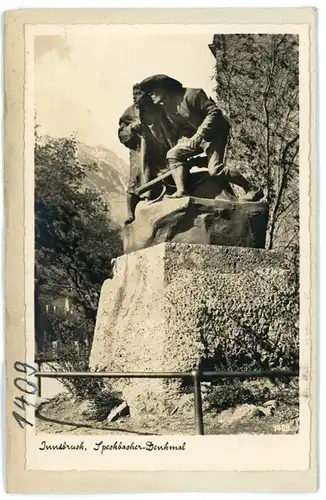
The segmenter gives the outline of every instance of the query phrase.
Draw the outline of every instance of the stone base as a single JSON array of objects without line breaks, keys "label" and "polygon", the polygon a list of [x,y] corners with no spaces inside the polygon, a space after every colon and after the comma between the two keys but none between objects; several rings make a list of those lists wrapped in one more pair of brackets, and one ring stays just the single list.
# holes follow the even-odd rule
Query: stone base
[{"label": "stone base", "polygon": [[124,253],[128,253],[161,243],[168,242],[231,246],[236,246],[260,248],[264,249],[268,216],[268,204],[264,202],[246,202],[232,201],[225,199],[209,199],[190,197],[184,197],[176,199],[164,198],[163,200],[153,204],[148,204],[143,201],[137,205],[135,222],[124,227],[123,231]]},{"label": "stone base", "polygon": [[[261,249],[166,243],[117,258],[114,279],[105,281],[102,289],[90,362],[91,369],[97,371],[190,371],[200,362],[213,359],[220,348],[227,342],[245,342],[248,337],[248,329],[269,335],[272,341],[291,329],[291,325],[287,320],[287,308],[291,307],[285,299],[288,289],[288,271],[282,267],[278,254]],[[130,380],[118,379],[110,382],[113,389],[121,391],[133,417],[148,413],[158,414],[171,413],[178,403],[180,396],[181,380],[134,379]]]}]

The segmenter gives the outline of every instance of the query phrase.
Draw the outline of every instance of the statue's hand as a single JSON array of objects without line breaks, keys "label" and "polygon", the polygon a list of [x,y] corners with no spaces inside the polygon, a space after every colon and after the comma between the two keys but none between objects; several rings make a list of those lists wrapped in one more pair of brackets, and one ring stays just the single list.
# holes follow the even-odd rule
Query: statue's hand
[{"label": "statue's hand", "polygon": [[133,122],[131,126],[132,131],[137,132],[139,132],[141,130],[142,126],[141,122],[138,120],[137,120]]},{"label": "statue's hand", "polygon": [[196,133],[190,138],[188,140],[186,144],[188,148],[189,148],[195,152],[200,146],[203,140],[203,136],[200,134]]}]

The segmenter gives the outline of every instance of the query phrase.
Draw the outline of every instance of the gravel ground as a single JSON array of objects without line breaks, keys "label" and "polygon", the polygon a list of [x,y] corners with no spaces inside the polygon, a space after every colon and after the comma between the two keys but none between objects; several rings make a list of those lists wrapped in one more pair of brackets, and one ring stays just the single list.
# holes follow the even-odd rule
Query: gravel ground
[{"label": "gravel ground", "polygon": [[[135,421],[130,417],[124,417],[113,423],[98,422],[84,411],[85,405],[75,401],[66,394],[61,394],[49,400],[39,400],[36,411],[36,425],[37,433],[84,435],[107,435],[111,434],[130,435],[171,435],[176,434],[191,435],[195,434],[194,416],[193,412],[180,415],[176,414],[169,418],[162,418],[158,420],[150,416],[141,421]],[[275,409],[275,414],[268,416],[248,416],[234,422],[228,421],[228,415],[222,422],[217,413],[204,413],[204,420],[205,434],[215,435],[220,434],[239,434],[243,433],[256,434],[293,434],[299,431],[298,407],[281,405]]]}]

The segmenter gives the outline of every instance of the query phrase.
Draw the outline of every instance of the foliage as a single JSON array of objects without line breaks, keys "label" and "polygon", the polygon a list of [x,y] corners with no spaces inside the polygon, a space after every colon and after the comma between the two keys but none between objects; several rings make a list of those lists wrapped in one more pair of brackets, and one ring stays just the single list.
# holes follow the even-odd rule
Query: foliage
[{"label": "foliage", "polygon": [[101,429],[97,423],[105,421],[112,410],[122,403],[121,398],[116,394],[103,389],[90,394],[90,398],[83,396],[78,396],[74,393],[61,392],[49,400],[39,403],[36,408],[37,424],[39,427],[43,420],[46,426],[45,432],[49,432],[49,428],[46,423],[50,424],[50,432],[54,432],[52,424],[61,426],[61,432],[67,431],[67,425],[70,429],[72,421],[76,427],[84,427],[84,432],[86,432],[86,428]]},{"label": "foliage", "polygon": [[214,410],[219,412],[243,404],[250,404],[261,405],[268,401],[272,400],[281,403],[291,404],[297,406],[299,402],[299,393],[297,380],[291,380],[291,382],[263,380],[253,380],[241,381],[237,379],[233,380],[223,380],[211,385],[204,393],[205,408],[209,411]]},{"label": "foliage", "polygon": [[[94,326],[92,322],[88,320],[81,323],[79,318],[68,313],[58,314],[54,314],[50,312],[48,317],[50,328],[48,326],[48,341],[43,352],[38,352],[38,359],[46,361],[45,366],[52,371],[78,372],[79,371],[85,372],[89,371],[89,356],[91,347],[80,341],[80,339],[93,332]],[[67,390],[70,395],[77,401],[84,400],[89,401],[88,415],[94,420],[99,421],[105,420],[110,411],[122,402],[121,398],[118,394],[110,392],[104,387],[103,379],[91,378],[87,377],[83,378],[75,377],[77,378],[57,378]]]},{"label": "foliage", "polygon": [[214,360],[214,369],[223,370],[258,370],[283,369],[297,369],[299,365],[299,291],[297,278],[287,271],[280,272],[270,269],[267,281],[265,274],[266,270],[257,270],[248,273],[245,277],[240,276],[234,281],[233,288],[226,289],[228,293],[225,298],[221,292],[216,298],[217,307],[204,311],[210,324],[214,325],[212,331],[206,330],[205,335],[206,341],[211,353],[209,358]]},{"label": "foliage", "polygon": [[228,154],[228,161],[254,177],[255,182],[260,184],[264,188],[270,207],[267,247],[282,246],[286,248],[298,245],[298,228],[299,224],[298,207],[299,99],[299,73],[298,36],[289,34],[229,34],[214,36],[213,48],[216,55],[216,88],[218,103],[230,118],[232,128]]},{"label": "foliage", "polygon": [[[56,360],[51,363],[51,371],[63,371],[67,372],[84,371],[89,371],[88,363],[89,363],[90,348],[83,343],[75,340],[75,331],[71,323],[70,318],[65,321],[64,318],[54,318],[53,325],[55,329],[57,340],[54,348],[51,353],[45,351],[44,356],[45,360],[52,357]],[[103,384],[102,379],[86,378],[60,378],[58,379],[67,390],[76,398],[91,398],[95,394],[102,390]]]},{"label": "foliage", "polygon": [[[35,254],[36,325],[40,310],[59,297],[69,297],[73,301],[80,323],[88,322],[94,327],[97,307],[101,285],[105,279],[112,277],[111,260],[122,253],[122,243],[119,231],[110,220],[107,207],[98,191],[84,188],[84,183],[88,169],[77,160],[77,144],[74,138],[51,139],[38,137],[36,127],[35,148]],[[89,344],[92,338],[91,326],[87,333]],[[66,335],[70,336],[68,327]]]},{"label": "foliage", "polygon": [[[173,330],[170,334],[171,338],[175,331],[179,336],[177,344],[183,346],[184,360],[189,353],[193,357],[193,344],[186,341],[186,335],[191,335],[200,341],[196,346],[196,357],[201,359],[205,369],[232,370],[278,369],[282,368],[296,369],[299,365],[299,294],[298,269],[291,262],[284,266],[284,253],[273,251],[236,249],[226,248],[219,253],[218,260],[219,272],[213,273],[214,262],[207,264],[197,258],[198,270],[191,273],[186,266],[178,270],[177,287],[174,282],[165,288],[165,297],[168,302],[166,307]],[[187,315],[184,307],[188,307]]]},{"label": "foliage", "polygon": [[104,389],[101,391],[99,391],[94,394],[90,402],[90,407],[89,412],[92,419],[96,421],[105,421],[111,411],[122,403],[122,399],[120,395],[116,393]]}]

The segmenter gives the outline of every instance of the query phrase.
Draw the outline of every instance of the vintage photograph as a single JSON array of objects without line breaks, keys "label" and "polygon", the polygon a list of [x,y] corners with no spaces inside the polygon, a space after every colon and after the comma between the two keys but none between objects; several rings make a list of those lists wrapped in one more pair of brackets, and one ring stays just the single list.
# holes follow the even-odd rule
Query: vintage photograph
[{"label": "vintage photograph", "polygon": [[311,9],[225,9],[35,9],[8,12],[5,19],[5,68],[6,324],[7,490],[16,493],[62,493],[311,492],[317,489],[317,287],[316,283],[317,149],[315,11]]},{"label": "vintage photograph", "polygon": [[297,434],[300,430],[299,380],[300,370],[300,238],[300,174],[308,166],[300,161],[299,77],[300,35],[287,31],[276,33],[252,32],[173,34],[112,33],[108,36],[95,31],[82,34],[69,25],[63,33],[34,36],[33,100],[34,104],[34,288],[35,360],[39,371],[35,422],[37,435],[82,435],[157,436],[172,435]]}]

